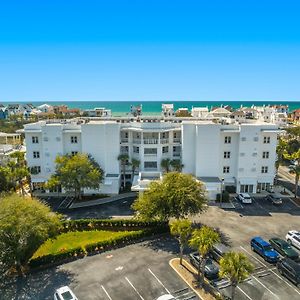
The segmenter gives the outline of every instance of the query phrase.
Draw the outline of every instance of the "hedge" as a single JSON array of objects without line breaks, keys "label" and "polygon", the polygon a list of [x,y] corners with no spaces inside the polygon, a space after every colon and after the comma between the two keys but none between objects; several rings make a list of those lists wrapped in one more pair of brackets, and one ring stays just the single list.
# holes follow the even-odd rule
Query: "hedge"
[{"label": "hedge", "polygon": [[[160,234],[169,232],[169,227],[167,223],[163,222],[143,222],[132,220],[97,220],[91,219],[89,220],[73,220],[64,222],[64,226],[68,225],[64,230],[64,232],[71,231],[70,228],[78,230],[82,230],[86,225],[91,230],[99,229],[104,230],[107,226],[111,226],[111,228],[115,229],[122,227],[123,231],[131,225],[133,230],[123,236],[109,239],[109,240],[102,241],[90,244],[84,247],[80,247],[59,253],[46,255],[41,257],[32,258],[29,262],[29,268],[35,268],[43,266],[62,264],[62,263],[68,262],[90,255],[98,254],[105,251],[124,246],[132,242],[142,238],[151,236],[156,234]],[[89,224],[92,224],[98,228],[93,227],[91,228]],[[143,227],[143,230],[138,230],[138,227]]]},{"label": "hedge", "polygon": [[78,219],[76,220],[72,220],[64,221],[62,225],[61,233],[66,232],[73,231],[77,231],[98,230],[96,229],[103,230],[120,231],[137,230],[149,228],[162,227],[168,227],[168,222],[150,221],[142,221],[127,219],[118,219],[114,220],[106,219]]}]

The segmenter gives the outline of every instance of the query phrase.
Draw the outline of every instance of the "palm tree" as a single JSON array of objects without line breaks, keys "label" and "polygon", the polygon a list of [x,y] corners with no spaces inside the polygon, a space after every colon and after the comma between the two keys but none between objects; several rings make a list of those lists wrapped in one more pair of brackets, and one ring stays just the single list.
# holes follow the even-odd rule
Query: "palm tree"
[{"label": "palm tree", "polygon": [[239,283],[246,279],[253,272],[254,268],[245,254],[241,253],[232,252],[228,252],[221,258],[220,263],[220,272],[219,270],[220,277],[227,277],[231,284],[231,300],[234,300],[235,294],[235,290]]},{"label": "palm tree", "polygon": [[186,219],[180,219],[173,221],[170,225],[170,231],[172,235],[176,237],[179,243],[180,247],[180,263],[182,266],[182,260],[184,247],[187,245],[192,231],[192,223],[190,220]]},{"label": "palm tree", "polygon": [[300,165],[295,165],[294,167],[289,170],[289,174],[290,173],[295,175],[295,199],[297,198],[297,194],[299,182],[300,176]]},{"label": "palm tree", "polygon": [[125,188],[126,180],[126,176],[125,178],[126,172],[126,165],[128,165],[128,161],[129,157],[127,154],[120,154],[118,157],[119,162],[120,160],[122,170],[123,178],[123,188]]},{"label": "palm tree", "polygon": [[135,170],[140,166],[140,161],[137,159],[132,158],[131,161],[132,174],[131,178],[132,184],[133,182]]},{"label": "palm tree", "polygon": [[171,160],[170,164],[175,172],[181,172],[184,165],[183,165],[179,159],[175,159]]},{"label": "palm tree", "polygon": [[276,148],[276,152],[277,156],[275,164],[276,172],[276,183],[277,185],[278,177],[278,170],[280,165],[284,160],[284,154],[287,148],[287,143],[284,139],[280,138]]},{"label": "palm tree", "polygon": [[161,162],[161,167],[164,171],[165,172],[167,173],[170,172],[171,162],[172,161],[168,158],[164,159],[162,159]]},{"label": "palm tree", "polygon": [[196,229],[193,231],[191,239],[189,241],[190,246],[196,250],[197,250],[201,259],[201,260],[198,266],[198,279],[201,285],[203,284],[204,280],[204,272],[206,260],[209,253],[212,249],[213,245],[214,245],[219,242],[220,242],[220,237],[218,233],[214,230],[211,228],[207,226],[203,226],[199,229]]}]

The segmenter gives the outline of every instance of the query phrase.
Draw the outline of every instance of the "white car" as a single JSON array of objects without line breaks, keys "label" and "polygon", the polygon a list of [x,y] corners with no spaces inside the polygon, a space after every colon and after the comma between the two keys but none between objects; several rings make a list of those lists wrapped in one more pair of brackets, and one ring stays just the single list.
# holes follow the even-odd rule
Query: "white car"
[{"label": "white car", "polygon": [[163,295],[156,299],[159,300],[175,300],[175,298],[170,294],[167,294]]},{"label": "white car", "polygon": [[250,204],[252,203],[252,199],[248,193],[239,193],[238,196],[239,200],[244,204]]},{"label": "white car", "polygon": [[56,290],[54,296],[54,300],[78,300],[78,299],[72,291],[68,286],[64,286]]},{"label": "white car", "polygon": [[300,249],[300,232],[299,232],[295,230],[292,230],[287,233],[286,238],[287,242],[294,246],[295,247],[299,249]]}]

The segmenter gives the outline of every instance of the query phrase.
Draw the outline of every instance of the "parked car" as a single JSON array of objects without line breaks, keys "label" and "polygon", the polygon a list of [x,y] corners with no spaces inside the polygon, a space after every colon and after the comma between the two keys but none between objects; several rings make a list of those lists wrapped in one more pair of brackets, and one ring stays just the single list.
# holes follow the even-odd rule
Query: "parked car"
[{"label": "parked car", "polygon": [[283,203],[282,199],[280,195],[275,193],[272,193],[268,194],[265,198],[273,204],[276,205],[281,205]]},{"label": "parked car", "polygon": [[54,300],[78,300],[78,299],[72,291],[68,286],[63,286],[55,291],[54,296]]},{"label": "parked car", "polygon": [[239,193],[238,195],[238,199],[244,204],[250,204],[252,203],[252,199],[248,193]]},{"label": "parked car", "polygon": [[288,243],[284,240],[274,237],[276,238],[271,238],[269,241],[271,245],[274,249],[275,250],[283,256],[289,258],[293,260],[298,260],[299,258],[299,256],[297,252],[291,247],[289,243]]},{"label": "parked car", "polygon": [[219,261],[224,255],[230,251],[230,248],[225,245],[221,243],[218,243],[214,245],[213,244],[213,248],[211,252],[210,253],[210,257],[214,259],[215,261],[219,262]]},{"label": "parked car", "polygon": [[287,278],[291,281],[298,287],[300,287],[300,265],[294,261],[288,258],[284,258],[277,263],[277,267],[280,274],[281,274]]},{"label": "parked car", "polygon": [[[211,280],[216,279],[218,278],[219,270],[218,266],[211,260],[213,259],[206,259],[205,266],[204,275],[207,279]],[[196,251],[195,253],[192,253],[189,255],[191,264],[192,264],[197,270],[200,262],[199,255]]]},{"label": "parked car", "polygon": [[299,232],[295,230],[292,230],[288,232],[286,236],[286,239],[289,244],[292,245],[297,248],[300,249],[300,232]]},{"label": "parked car", "polygon": [[255,252],[262,256],[266,261],[273,263],[277,262],[279,258],[279,254],[275,251],[269,243],[258,236],[251,239],[251,250]]}]

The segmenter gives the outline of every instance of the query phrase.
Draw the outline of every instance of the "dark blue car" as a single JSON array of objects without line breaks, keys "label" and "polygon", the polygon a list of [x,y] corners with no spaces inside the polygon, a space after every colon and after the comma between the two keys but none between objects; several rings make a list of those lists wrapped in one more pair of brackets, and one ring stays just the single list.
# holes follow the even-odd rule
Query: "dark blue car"
[{"label": "dark blue car", "polygon": [[256,252],[260,255],[267,261],[272,263],[276,263],[279,259],[279,255],[272,247],[268,242],[264,240],[260,237],[255,237],[251,239],[251,249]]}]

